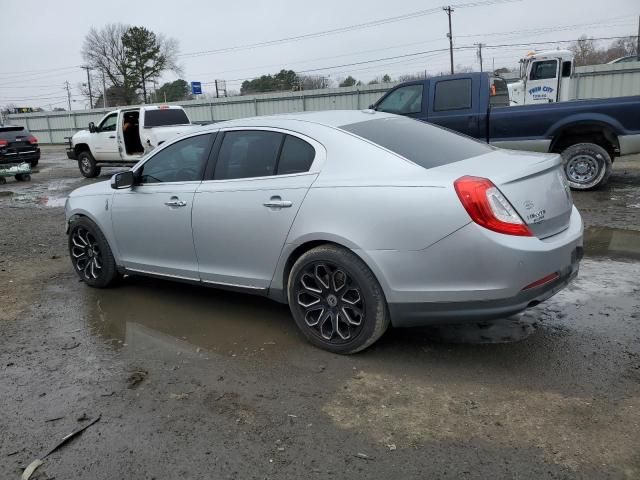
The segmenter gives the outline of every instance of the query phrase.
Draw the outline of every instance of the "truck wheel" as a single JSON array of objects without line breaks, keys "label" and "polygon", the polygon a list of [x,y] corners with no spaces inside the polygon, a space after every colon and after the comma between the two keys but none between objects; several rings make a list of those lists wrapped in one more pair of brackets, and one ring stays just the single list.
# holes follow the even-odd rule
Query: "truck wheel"
[{"label": "truck wheel", "polygon": [[590,143],[579,143],[566,148],[561,154],[563,159],[564,169],[570,187],[575,190],[589,190],[604,185],[607,181],[611,173],[612,165],[612,161],[608,152],[602,147],[596,144]]},{"label": "truck wheel", "polygon": [[89,151],[82,151],[78,156],[78,162],[79,168],[83,176],[87,178],[93,178],[98,176],[101,172],[101,168],[97,166],[95,160],[92,155]]},{"label": "truck wheel", "polygon": [[29,162],[32,168],[38,165],[39,161],[39,159],[35,159],[37,160],[32,160]]}]

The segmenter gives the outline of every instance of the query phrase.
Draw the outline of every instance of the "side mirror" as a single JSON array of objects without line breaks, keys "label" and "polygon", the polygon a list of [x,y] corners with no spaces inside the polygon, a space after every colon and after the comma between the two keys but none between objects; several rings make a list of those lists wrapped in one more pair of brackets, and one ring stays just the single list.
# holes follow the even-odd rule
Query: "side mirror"
[{"label": "side mirror", "polygon": [[95,125],[94,122],[89,122],[88,126],[90,133],[95,133],[97,130]]},{"label": "side mirror", "polygon": [[134,185],[135,179],[133,171],[129,170],[130,171],[121,172],[114,175],[111,179],[111,189],[123,189],[130,188]]},{"label": "side mirror", "polygon": [[376,105],[372,104],[368,106],[368,109],[373,110],[375,110],[375,106]]}]

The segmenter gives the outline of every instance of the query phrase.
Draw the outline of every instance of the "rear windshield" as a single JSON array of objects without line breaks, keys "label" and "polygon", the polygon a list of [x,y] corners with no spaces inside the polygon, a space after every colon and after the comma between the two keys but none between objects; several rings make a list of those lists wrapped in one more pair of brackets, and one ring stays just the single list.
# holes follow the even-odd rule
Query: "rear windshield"
[{"label": "rear windshield", "polygon": [[153,127],[175,125],[182,125],[191,123],[183,109],[159,109],[157,110],[149,110],[145,111],[144,127]]},{"label": "rear windshield", "polygon": [[15,139],[16,135],[28,135],[29,133],[24,127],[20,126],[0,126],[0,139],[6,140],[9,139]]},{"label": "rear windshield", "polygon": [[493,147],[470,138],[424,122],[404,117],[388,117],[344,125],[340,128],[379,145],[427,169],[452,163],[491,152]]}]

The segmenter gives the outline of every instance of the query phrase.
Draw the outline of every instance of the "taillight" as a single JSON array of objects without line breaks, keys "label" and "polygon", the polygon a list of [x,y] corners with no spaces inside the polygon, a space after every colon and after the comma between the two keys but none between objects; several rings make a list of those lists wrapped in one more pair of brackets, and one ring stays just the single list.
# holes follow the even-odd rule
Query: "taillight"
[{"label": "taillight", "polygon": [[37,138],[35,136],[31,135],[28,136],[27,141],[31,144],[37,144],[38,142]]},{"label": "taillight", "polygon": [[504,234],[520,236],[533,236],[531,231],[501,192],[491,181],[485,178],[469,176],[464,176],[454,181],[454,187],[462,204],[474,222],[490,230]]},{"label": "taillight", "polygon": [[0,139],[0,148],[5,147],[8,145],[8,141],[6,140],[4,140]]}]

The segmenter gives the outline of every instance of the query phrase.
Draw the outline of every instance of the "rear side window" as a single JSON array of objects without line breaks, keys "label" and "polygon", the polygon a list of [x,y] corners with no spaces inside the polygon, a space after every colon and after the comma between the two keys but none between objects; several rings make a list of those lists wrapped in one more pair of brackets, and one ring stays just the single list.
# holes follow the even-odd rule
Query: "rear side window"
[{"label": "rear side window", "polygon": [[340,128],[359,136],[391,151],[427,169],[452,163],[491,152],[495,149],[486,144],[433,125],[420,121],[404,117],[395,117],[370,120],[341,126]]},{"label": "rear side window", "polygon": [[505,80],[501,78],[497,77],[490,77],[489,81],[490,83],[490,94],[489,101],[490,105],[495,106],[509,106],[509,94],[507,84]]},{"label": "rear side window", "polygon": [[175,125],[182,125],[191,123],[183,109],[158,109],[156,110],[146,110],[144,114],[144,127],[153,127]]},{"label": "rear side window", "polygon": [[296,137],[286,135],[278,163],[277,171],[277,175],[281,175],[308,172],[315,157],[315,149],[308,143]]},{"label": "rear side window", "polygon": [[441,111],[465,109],[471,108],[471,87],[472,83],[471,79],[457,79],[453,80],[445,80],[437,82],[435,88],[435,92],[434,111]]},{"label": "rear side window", "polygon": [[556,77],[557,61],[555,60],[549,60],[547,61],[543,61],[535,62],[532,67],[530,74],[530,80],[536,80],[551,79]]},{"label": "rear side window", "polygon": [[377,105],[376,110],[384,112],[399,114],[405,114],[420,113],[422,109],[423,84],[417,84],[398,88],[390,93]]},{"label": "rear side window", "polygon": [[274,173],[280,148],[284,135],[276,132],[255,130],[231,131],[225,133],[219,152],[214,175],[214,180],[245,178],[270,176]]},{"label": "rear side window", "polygon": [[564,61],[562,65],[562,77],[569,77],[571,76],[571,72],[572,62],[570,61]]}]

